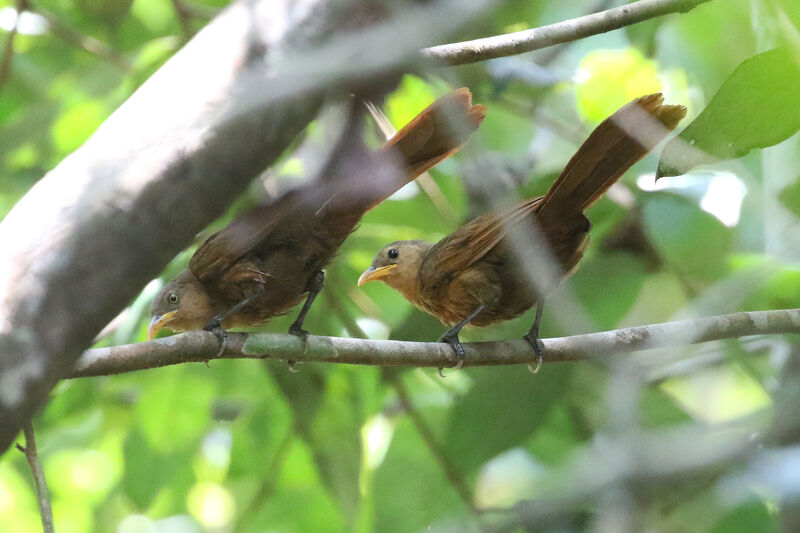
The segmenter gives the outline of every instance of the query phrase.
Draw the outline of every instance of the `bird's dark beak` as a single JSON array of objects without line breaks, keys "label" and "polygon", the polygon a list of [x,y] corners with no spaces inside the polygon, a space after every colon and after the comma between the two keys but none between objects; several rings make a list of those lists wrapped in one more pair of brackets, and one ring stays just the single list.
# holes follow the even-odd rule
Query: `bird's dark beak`
[{"label": "bird's dark beak", "polygon": [[151,320],[148,329],[148,340],[153,340],[161,329],[175,318],[176,313],[177,315],[177,310],[173,310],[162,315],[154,315]]},{"label": "bird's dark beak", "polygon": [[392,270],[398,266],[396,263],[376,268],[372,266],[362,273],[358,280],[357,284],[359,287],[370,281],[378,280],[387,276]]}]

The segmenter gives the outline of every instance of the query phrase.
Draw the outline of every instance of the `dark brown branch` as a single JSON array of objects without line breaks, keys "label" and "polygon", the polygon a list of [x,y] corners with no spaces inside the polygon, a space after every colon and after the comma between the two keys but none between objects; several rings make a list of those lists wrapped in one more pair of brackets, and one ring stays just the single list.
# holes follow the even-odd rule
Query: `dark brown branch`
[{"label": "dark brown branch", "polygon": [[42,524],[43,533],[53,533],[54,529],[54,525],[49,492],[41,463],[39,459],[36,444],[34,432],[31,421],[24,426],[23,430],[25,438],[25,444],[24,448],[18,445],[17,448],[24,453],[32,474]]},{"label": "dark brown branch", "polygon": [[480,39],[431,47],[422,50],[422,56],[428,60],[453,66],[520,54],[614,30],[653,18],[672,13],[686,12],[701,4],[711,0],[641,0],[612,9],[528,30]]},{"label": "dark brown branch", "polygon": [[[668,348],[729,338],[769,334],[800,333],[800,309],[780,310],[737,313],[697,319],[663,323],[559,338],[544,339],[544,362],[557,362],[599,359],[615,354],[658,348]],[[452,349],[445,343],[434,343],[310,336],[306,345],[295,335],[267,333],[254,334],[230,333],[224,359],[253,358],[390,366],[445,367],[455,364]],[[190,332],[143,343],[86,350],[69,377],[80,377],[108,375],[189,362],[205,362],[215,358],[219,343],[213,334],[206,332]],[[483,366],[533,363],[536,358],[525,340],[506,341],[465,343],[466,355],[465,366]]]}]

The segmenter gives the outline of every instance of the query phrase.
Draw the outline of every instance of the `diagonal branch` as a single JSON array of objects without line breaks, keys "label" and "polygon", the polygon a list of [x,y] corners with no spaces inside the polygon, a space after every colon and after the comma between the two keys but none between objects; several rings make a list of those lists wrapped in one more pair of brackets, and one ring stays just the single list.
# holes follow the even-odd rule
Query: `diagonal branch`
[{"label": "diagonal branch", "polygon": [[502,35],[426,48],[421,53],[425,59],[452,66],[466,64],[528,52],[559,44],[577,40],[617,29],[650,19],[672,13],[686,12],[701,4],[711,0],[642,0],[629,4],[584,16],[536,28]]},{"label": "diagonal branch", "polygon": [[[441,0],[432,14],[420,7],[402,13],[403,20],[387,19],[369,2],[358,0],[243,0],[230,5],[160,69],[97,129],[91,138],[35,185],[0,223],[0,411],[0,452],[4,451],[37,407],[42,405],[54,383],[68,373],[96,333],[206,225],[222,213],[249,181],[272,163],[316,114],[325,92],[358,91],[367,94],[377,86],[389,87],[398,69],[423,44],[469,18],[489,0],[469,0],[467,8],[448,24],[440,24],[447,12],[437,8],[454,0]],[[423,37],[391,32],[399,40],[386,58],[377,43],[410,17],[421,21],[427,12],[429,21],[416,25],[429,30]]]},{"label": "diagonal branch", "polygon": [[[622,329],[543,340],[545,362],[561,362],[597,359],[620,353],[686,345],[723,339],[766,334],[800,333],[800,309],[788,309],[739,313],[626,328]],[[306,346],[296,335],[265,333],[254,334],[230,333],[223,359],[263,358],[299,361],[308,361],[387,366],[447,367],[456,364],[449,344],[434,343],[310,336]],[[213,334],[206,332],[190,332],[149,342],[86,350],[69,377],[83,377],[115,374],[189,362],[205,362],[217,358],[218,342]],[[525,340],[465,343],[466,357],[465,366],[529,364],[537,359]]]},{"label": "diagonal branch", "polygon": [[25,454],[28,463],[33,477],[34,485],[44,533],[53,533],[54,527],[52,509],[49,492],[41,462],[38,454],[32,422],[28,422],[23,428],[25,439],[25,446],[23,447],[17,444],[17,449]]}]

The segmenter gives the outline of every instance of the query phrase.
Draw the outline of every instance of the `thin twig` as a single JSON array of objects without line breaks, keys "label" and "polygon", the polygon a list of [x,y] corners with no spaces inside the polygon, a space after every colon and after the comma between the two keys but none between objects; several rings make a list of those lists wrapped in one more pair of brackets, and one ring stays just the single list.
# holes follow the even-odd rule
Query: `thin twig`
[{"label": "thin twig", "polygon": [[[609,331],[542,340],[545,362],[559,362],[603,359],[610,355],[658,348],[683,346],[716,340],[757,335],[800,333],[800,309],[789,309],[739,313],[626,328]],[[253,358],[389,366],[447,367],[455,364],[453,352],[449,345],[437,342],[417,342],[309,336],[306,344],[295,335],[270,333],[230,333],[222,359]],[[79,359],[69,378],[116,374],[189,362],[204,362],[216,358],[219,347],[216,337],[210,332],[194,331],[148,342],[87,350]],[[526,340],[465,343],[466,358],[464,366],[529,364],[537,360]]]},{"label": "thin twig", "polygon": [[14,41],[18,32],[19,20],[23,13],[28,7],[28,0],[18,0],[16,6],[16,18],[13,26],[8,34],[3,50],[2,60],[0,60],[0,88],[4,85],[10,77],[12,60],[14,53]]},{"label": "thin twig", "polygon": [[474,504],[472,492],[457,467],[447,455],[445,449],[441,446],[433,432],[411,400],[404,384],[396,373],[388,373],[389,379],[397,393],[399,402],[410,419],[415,428],[442,469],[446,477],[472,515],[478,518],[481,514]]},{"label": "thin twig", "polygon": [[44,474],[38,455],[36,445],[34,432],[31,421],[23,427],[23,431],[25,439],[25,446],[16,445],[17,449],[24,453],[32,473],[42,523],[43,533],[53,533],[54,527],[52,512],[49,493]]},{"label": "thin twig", "polygon": [[466,64],[519,54],[607,32],[670,13],[686,12],[701,4],[711,0],[642,0],[600,12],[532,29],[497,36],[431,47],[421,50],[422,56],[428,60],[453,66]]},{"label": "thin twig", "polygon": [[38,5],[35,6],[31,5],[30,9],[44,18],[48,25],[52,34],[69,44],[85,51],[113,65],[124,72],[131,70],[132,64],[124,55],[107,44],[91,36],[80,33],[59,20],[55,14],[44,8]]}]

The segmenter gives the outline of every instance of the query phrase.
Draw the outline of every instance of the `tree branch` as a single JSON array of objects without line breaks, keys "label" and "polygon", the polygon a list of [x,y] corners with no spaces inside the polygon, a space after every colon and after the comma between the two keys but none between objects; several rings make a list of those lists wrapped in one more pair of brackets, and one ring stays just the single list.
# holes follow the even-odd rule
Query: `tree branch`
[{"label": "tree branch", "polygon": [[32,422],[28,422],[23,429],[25,440],[25,447],[17,445],[17,449],[24,453],[30,468],[33,477],[35,490],[44,533],[53,533],[54,529],[54,525],[49,492],[41,463],[38,455]]},{"label": "tree branch", "polygon": [[466,64],[528,52],[558,44],[564,43],[607,32],[670,13],[686,12],[701,4],[711,0],[642,0],[629,4],[584,16],[532,29],[474,40],[431,47],[421,51],[422,56],[428,60],[453,66]]},{"label": "tree branch", "polygon": [[[601,358],[612,354],[678,346],[752,335],[800,333],[800,309],[779,310],[737,313],[697,319],[671,322],[543,340],[545,362],[577,361]],[[219,358],[226,359],[253,358],[389,366],[445,367],[455,365],[454,354],[449,344],[310,336],[306,345],[295,335],[268,333],[230,333],[225,353]],[[86,350],[69,376],[73,378],[116,374],[189,362],[206,362],[215,358],[219,347],[216,337],[209,332],[197,331],[172,336],[149,342]],[[506,341],[465,343],[466,357],[465,366],[528,364],[537,359],[525,340]]]},{"label": "tree branch", "polygon": [[[363,89],[371,83],[382,83],[417,50],[410,35],[393,32],[404,40],[386,58],[377,42],[406,19],[364,26],[364,20],[382,21],[373,3],[356,0],[262,0],[233,3],[174,56],[93,133],[92,137],[33,187],[0,224],[0,392],[0,452],[5,450],[59,378],[63,378],[97,332],[209,222],[221,214],[252,178],[269,166],[314,116],[326,91]],[[429,31],[423,42],[453,26],[442,24],[444,12],[419,25]],[[401,15],[422,20],[425,10],[415,9]],[[472,11],[458,15],[463,22],[482,0],[471,0]]]}]

